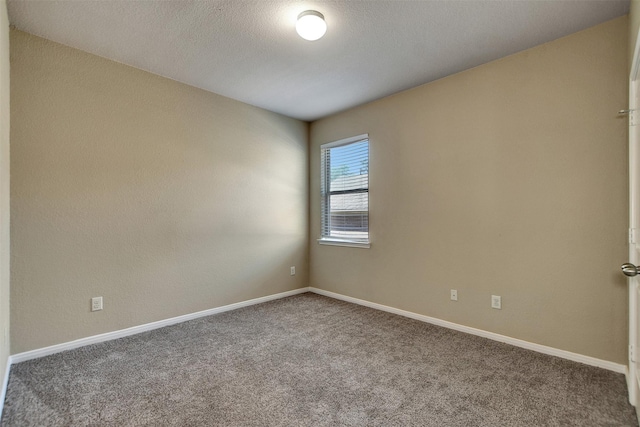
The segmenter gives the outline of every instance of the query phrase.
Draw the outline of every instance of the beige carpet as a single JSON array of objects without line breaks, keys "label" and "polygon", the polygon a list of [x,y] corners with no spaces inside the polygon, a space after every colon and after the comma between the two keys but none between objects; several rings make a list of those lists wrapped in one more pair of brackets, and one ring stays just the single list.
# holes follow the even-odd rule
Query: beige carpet
[{"label": "beige carpet", "polygon": [[625,379],[622,375],[541,354],[313,294],[301,295],[192,321],[105,343],[97,344],[12,366],[1,426],[426,426],[636,426],[634,409],[627,403]]}]

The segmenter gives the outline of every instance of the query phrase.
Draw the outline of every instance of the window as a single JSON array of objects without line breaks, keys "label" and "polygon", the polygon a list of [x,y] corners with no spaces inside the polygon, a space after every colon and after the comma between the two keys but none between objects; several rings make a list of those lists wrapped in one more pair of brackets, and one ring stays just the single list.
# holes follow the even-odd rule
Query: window
[{"label": "window", "polygon": [[362,247],[369,247],[369,141],[367,134],[321,145],[321,238],[318,243],[327,244]]}]

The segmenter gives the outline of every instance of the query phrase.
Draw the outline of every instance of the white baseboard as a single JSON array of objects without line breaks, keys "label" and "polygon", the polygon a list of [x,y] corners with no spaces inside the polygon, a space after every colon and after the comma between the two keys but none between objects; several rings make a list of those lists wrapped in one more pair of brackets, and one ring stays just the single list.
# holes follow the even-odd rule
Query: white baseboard
[{"label": "white baseboard", "polygon": [[624,365],[587,356],[534,343],[466,326],[443,320],[363,300],[324,290],[313,287],[308,287],[309,291],[314,293],[391,313],[428,323],[486,338],[549,355],[554,356],[627,375],[627,367]]},{"label": "white baseboard", "polygon": [[523,348],[605,369],[619,373],[627,374],[627,367],[624,365],[558,349],[478,329],[431,317],[379,304],[312,287],[306,287],[223,306],[120,330],[97,335],[38,349],[12,355],[7,362],[6,373],[1,393],[0,405],[3,405],[8,379],[8,375],[11,364],[17,363],[88,345],[112,340],[211,315],[287,297],[307,292],[311,292],[333,298],[388,312],[432,324],[502,342]]},{"label": "white baseboard", "polygon": [[68,342],[12,355],[10,358],[12,364],[21,362],[92,344],[108,341],[148,331],[198,318],[233,310],[291,296],[302,293],[309,292],[309,288],[306,287],[240,302],[206,310],[149,323],[137,326],[115,331],[83,338]]},{"label": "white baseboard", "polygon": [[12,364],[12,359],[10,355],[6,361],[5,374],[0,392],[0,420],[1,422],[3,411],[5,398],[8,385],[9,376],[11,364]]}]

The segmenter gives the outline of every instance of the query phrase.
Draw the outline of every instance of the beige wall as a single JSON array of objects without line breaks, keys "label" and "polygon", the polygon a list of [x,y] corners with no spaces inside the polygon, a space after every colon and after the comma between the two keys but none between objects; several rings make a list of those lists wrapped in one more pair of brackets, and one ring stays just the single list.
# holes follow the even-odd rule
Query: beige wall
[{"label": "beige wall", "polygon": [[639,28],[640,30],[640,0],[631,0],[630,4],[629,19],[629,36],[628,53],[628,57],[629,67],[631,67],[635,46]]},{"label": "beige wall", "polygon": [[[618,267],[626,258],[627,207],[626,120],[615,113],[627,104],[627,17],[623,17],[561,39],[313,123],[311,127],[310,159],[311,209],[310,234],[311,286],[545,345],[619,363],[626,363],[627,327],[627,287]],[[370,199],[371,249],[322,246],[313,241],[320,235],[319,149],[320,144],[363,133],[370,134]],[[490,295],[502,295],[502,310],[490,309]],[[458,302],[449,301],[449,289],[458,289]]]},{"label": "beige wall", "polygon": [[4,383],[5,368],[10,353],[9,340],[10,326],[9,322],[10,314],[9,306],[10,288],[10,241],[9,237],[10,227],[10,211],[9,200],[10,188],[9,184],[10,176],[9,140],[10,114],[9,93],[10,89],[9,44],[9,25],[7,13],[7,5],[5,0],[0,0],[0,384]]},{"label": "beige wall", "polygon": [[[11,148],[12,282],[11,291],[12,353],[19,352],[307,286],[308,280],[308,124],[298,121],[20,32],[11,30]],[[104,311],[90,313],[90,297],[104,296]],[[291,277],[288,267],[296,265],[298,275]]]}]

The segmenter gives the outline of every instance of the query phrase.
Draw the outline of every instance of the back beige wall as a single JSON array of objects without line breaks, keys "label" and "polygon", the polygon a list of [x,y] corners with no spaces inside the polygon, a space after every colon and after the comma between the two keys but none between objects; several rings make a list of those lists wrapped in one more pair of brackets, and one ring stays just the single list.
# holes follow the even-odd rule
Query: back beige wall
[{"label": "back beige wall", "polygon": [[[11,297],[12,353],[20,352],[306,286],[308,282],[308,124],[294,120],[17,31],[11,31],[11,156],[12,274]],[[90,313],[90,297],[104,296],[104,311]],[[289,275],[289,266],[297,266],[297,276]]]},{"label": "back beige wall", "polygon": [[[627,327],[627,287],[618,267],[626,258],[627,209],[626,120],[615,113],[627,105],[627,17],[623,17],[573,35],[311,124],[311,268],[310,285],[351,296],[489,331],[614,362],[626,363]],[[371,249],[321,246],[314,242],[320,231],[319,154],[320,144],[364,133],[370,134],[370,199]],[[490,309],[490,294],[502,295],[503,310]],[[449,289],[458,289],[459,302],[449,301]]]}]

